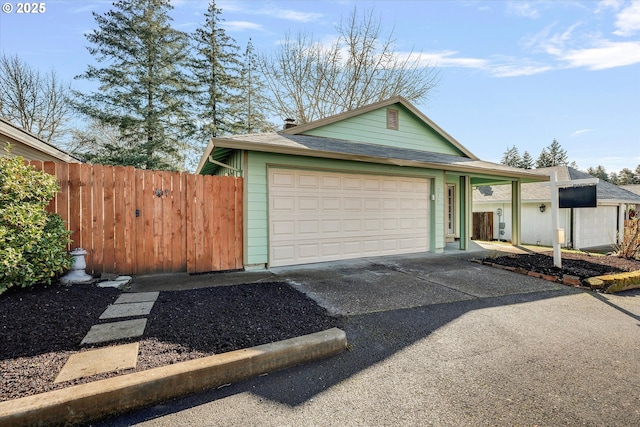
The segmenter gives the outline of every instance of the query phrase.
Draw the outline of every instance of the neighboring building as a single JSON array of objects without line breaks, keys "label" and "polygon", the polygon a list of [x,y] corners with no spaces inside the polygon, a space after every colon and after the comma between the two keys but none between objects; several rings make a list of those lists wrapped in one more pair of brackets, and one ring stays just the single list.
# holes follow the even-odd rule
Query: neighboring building
[{"label": "neighboring building", "polygon": [[[597,208],[584,208],[560,209],[559,227],[565,229],[565,242],[560,242],[565,246],[581,249],[593,248],[615,244],[627,218],[630,205],[640,204],[640,196],[608,182],[600,180],[596,187]],[[552,246],[551,204],[550,189],[549,183],[530,183],[522,185],[522,217],[521,243]],[[511,241],[512,230],[510,224],[511,213],[510,202],[511,195],[509,186],[479,186],[473,189],[473,212],[493,212],[493,239]],[[590,175],[567,166],[535,169],[539,173],[550,175],[551,171],[556,171],[558,181],[576,180],[594,178]]]},{"label": "neighboring building", "polygon": [[5,120],[0,118],[0,154],[5,156],[6,152],[5,147],[11,143],[11,156],[20,156],[27,160],[35,160],[74,163],[80,163],[80,160],[72,156]]},{"label": "neighboring building", "polygon": [[640,195],[640,184],[633,184],[631,185],[621,185],[620,188],[624,189],[638,195]]},{"label": "neighboring building", "polygon": [[[395,98],[300,126],[290,124],[280,133],[253,134],[214,138],[207,146],[196,173],[219,175],[243,175],[244,257],[245,268],[292,265],[372,256],[426,252],[443,252],[447,241],[458,240],[460,249],[465,250],[470,246],[471,186],[511,183],[517,194],[522,183],[548,180],[549,176],[480,160],[402,97]],[[515,229],[520,225],[517,214],[514,219]],[[520,199],[515,196],[513,203],[517,208]]]}]

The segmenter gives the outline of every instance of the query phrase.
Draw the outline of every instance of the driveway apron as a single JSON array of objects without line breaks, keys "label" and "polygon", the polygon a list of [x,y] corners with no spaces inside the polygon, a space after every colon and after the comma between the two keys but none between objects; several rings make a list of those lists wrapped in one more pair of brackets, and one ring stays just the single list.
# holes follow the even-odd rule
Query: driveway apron
[{"label": "driveway apron", "polygon": [[485,298],[561,289],[561,285],[488,267],[452,256],[432,254],[418,254],[401,256],[372,258],[290,267],[271,268],[271,272],[311,298],[333,314],[347,316]]}]

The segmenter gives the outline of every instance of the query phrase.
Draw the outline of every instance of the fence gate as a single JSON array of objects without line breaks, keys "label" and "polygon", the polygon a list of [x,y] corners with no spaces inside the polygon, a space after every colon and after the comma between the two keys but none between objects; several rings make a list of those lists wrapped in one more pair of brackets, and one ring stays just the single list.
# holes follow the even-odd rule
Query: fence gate
[{"label": "fence gate", "polygon": [[206,176],[175,172],[141,170],[128,167],[30,161],[31,165],[57,177],[61,190],[47,208],[62,217],[71,232],[72,243],[69,249],[81,247],[87,250],[87,272],[94,275],[102,273],[141,274],[180,272],[194,273],[242,269],[242,178]]},{"label": "fence gate", "polygon": [[472,239],[475,240],[485,241],[489,241],[493,240],[493,212],[473,212],[472,235]]}]

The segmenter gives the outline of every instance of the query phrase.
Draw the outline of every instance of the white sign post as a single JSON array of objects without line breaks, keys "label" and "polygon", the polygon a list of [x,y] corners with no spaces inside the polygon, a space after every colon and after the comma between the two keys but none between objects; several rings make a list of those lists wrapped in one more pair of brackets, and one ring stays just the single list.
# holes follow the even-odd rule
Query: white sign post
[{"label": "white sign post", "polygon": [[557,181],[557,172],[552,170],[550,175],[551,195],[551,207],[552,223],[553,237],[552,235],[554,265],[559,268],[562,268],[561,251],[561,243],[565,240],[564,233],[564,229],[559,229],[559,187],[571,187],[581,185],[588,185],[597,184],[600,180],[597,178],[584,179],[565,181]]},{"label": "white sign post", "polygon": [[552,225],[553,234],[552,239],[553,253],[554,265],[559,268],[562,268],[561,254],[559,238],[559,194],[557,180],[557,171],[552,171],[550,176],[551,192],[551,203]]}]

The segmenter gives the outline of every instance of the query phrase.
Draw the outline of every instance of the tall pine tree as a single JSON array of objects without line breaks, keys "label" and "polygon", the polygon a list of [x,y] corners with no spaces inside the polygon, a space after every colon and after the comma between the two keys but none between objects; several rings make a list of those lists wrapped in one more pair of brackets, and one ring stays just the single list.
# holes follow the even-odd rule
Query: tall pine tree
[{"label": "tall pine tree", "polygon": [[541,168],[568,165],[568,158],[566,150],[562,149],[560,144],[555,138],[553,141],[547,148],[543,149],[536,163],[536,168]]},{"label": "tall pine tree", "polygon": [[278,127],[267,119],[265,95],[266,85],[262,79],[257,67],[257,60],[251,39],[249,39],[242,62],[242,69],[240,79],[240,91],[239,95],[236,99],[236,109],[239,113],[238,120],[234,127],[234,133],[239,134],[255,133],[276,131]]},{"label": "tall pine tree", "polygon": [[85,36],[91,45],[88,49],[102,67],[89,65],[85,73],[77,77],[97,82],[99,86],[98,91],[88,94],[77,93],[77,108],[83,113],[102,124],[117,127],[124,142],[115,151],[105,147],[95,161],[113,164],[125,164],[148,169],[178,169],[183,168],[187,142],[194,130],[189,119],[188,100],[192,96],[193,86],[185,72],[189,55],[187,34],[171,28],[169,12],[172,8],[169,0],[121,0],[113,3],[113,9],[103,15],[93,13],[98,28]]},{"label": "tall pine tree", "polygon": [[513,167],[520,167],[522,160],[517,147],[515,145],[511,148],[508,148],[503,155],[501,162],[502,164]]},{"label": "tall pine tree", "polygon": [[234,39],[227,35],[221,24],[221,9],[217,8],[214,0],[212,0],[205,15],[205,22],[203,26],[197,29],[193,35],[196,49],[196,56],[192,64],[192,70],[200,86],[196,100],[199,110],[200,125],[197,136],[206,144],[211,137],[232,133],[234,124],[237,120],[238,113],[234,99],[238,96],[239,88],[238,83],[241,66],[239,49]]},{"label": "tall pine tree", "polygon": [[519,166],[519,167],[525,169],[532,169],[534,165],[534,161],[532,157],[526,150],[522,156]]}]

